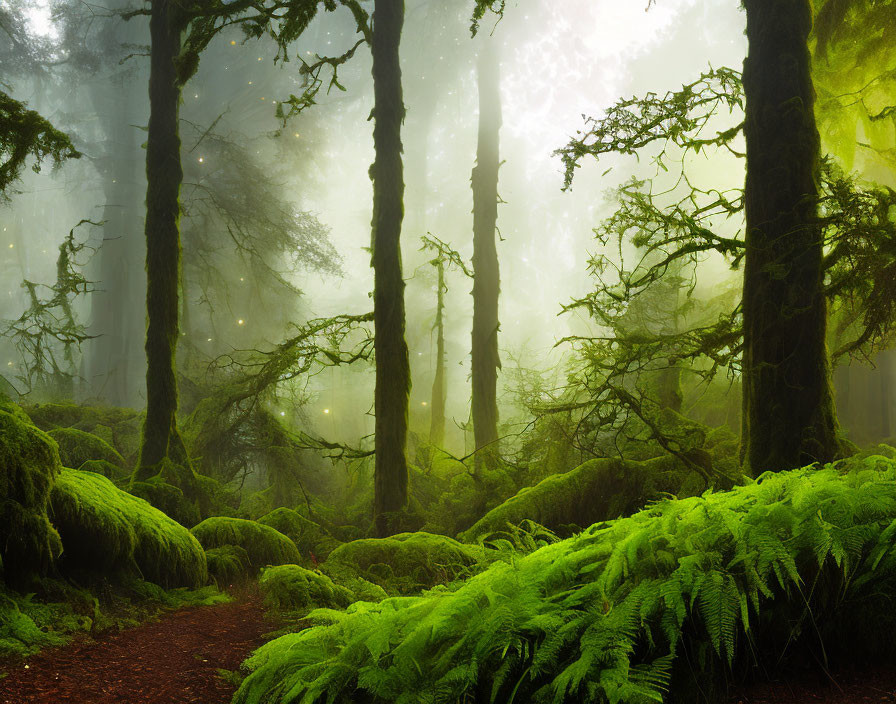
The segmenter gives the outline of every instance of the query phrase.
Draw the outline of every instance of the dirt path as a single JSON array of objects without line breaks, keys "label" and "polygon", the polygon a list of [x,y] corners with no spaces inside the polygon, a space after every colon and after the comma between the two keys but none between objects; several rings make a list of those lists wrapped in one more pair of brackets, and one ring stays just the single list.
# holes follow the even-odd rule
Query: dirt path
[{"label": "dirt path", "polygon": [[0,680],[0,704],[229,704],[234,688],[218,676],[218,669],[236,670],[249,653],[264,642],[263,636],[274,628],[264,620],[262,607],[256,598],[244,599],[216,606],[187,608],[163,616],[158,621],[145,624],[93,642],[76,644],[46,651],[10,669],[8,676]]}]

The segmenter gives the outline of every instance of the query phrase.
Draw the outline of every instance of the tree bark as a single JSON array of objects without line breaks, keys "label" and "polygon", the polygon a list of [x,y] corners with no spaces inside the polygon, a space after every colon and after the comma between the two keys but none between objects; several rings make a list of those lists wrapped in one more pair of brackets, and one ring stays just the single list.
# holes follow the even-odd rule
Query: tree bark
[{"label": "tree bark", "polygon": [[145,231],[147,250],[147,325],[145,346],[147,361],[147,410],[136,477],[140,479],[158,473],[158,464],[167,458],[177,461],[187,460],[176,426],[177,394],[175,356],[178,339],[178,291],[181,253],[179,227],[180,206],[179,193],[183,175],[181,162],[179,128],[179,106],[182,88],[176,70],[176,61],[181,51],[181,33],[172,17],[175,11],[170,0],[153,0],[150,20],[151,54],[149,87],[150,113],[146,151],[147,190]]},{"label": "tree bark", "polygon": [[479,88],[479,124],[476,165],[473,170],[471,181],[473,193],[473,259],[474,280],[473,289],[472,374],[472,414],[475,448],[481,452],[477,453],[477,466],[490,465],[498,453],[498,414],[496,397],[497,373],[501,365],[498,352],[498,304],[500,287],[499,266],[496,246],[499,156],[499,132],[502,122],[499,89],[499,66],[493,38],[484,37],[478,66]]},{"label": "tree bark", "polygon": [[375,401],[375,467],[374,516],[376,533],[382,537],[393,534],[399,526],[398,514],[406,508],[408,501],[408,475],[406,451],[410,381],[408,350],[405,338],[405,308],[400,246],[404,190],[401,133],[405,109],[403,104],[399,48],[404,18],[404,0],[375,0],[371,48],[373,60],[372,72],[374,85],[374,136],[375,158],[370,173],[373,182],[372,263],[374,271],[374,307],[376,378]]},{"label": "tree bark", "polygon": [[443,447],[445,436],[445,411],[446,399],[444,316],[445,272],[445,262],[439,259],[437,267],[437,306],[435,322],[436,334],[436,366],[431,398],[431,423],[429,439],[431,445]]},{"label": "tree bark", "polygon": [[748,468],[755,474],[833,460],[839,453],[838,424],[833,400],[830,362],[825,342],[827,315],[822,268],[822,233],[818,218],[818,187],[820,160],[820,142],[814,114],[814,96],[808,40],[812,19],[811,0],[745,0],[749,49],[743,77],[746,100],[747,171],[745,197],[746,217],[746,250],[743,299],[744,331],[743,377],[744,383],[744,453]]}]

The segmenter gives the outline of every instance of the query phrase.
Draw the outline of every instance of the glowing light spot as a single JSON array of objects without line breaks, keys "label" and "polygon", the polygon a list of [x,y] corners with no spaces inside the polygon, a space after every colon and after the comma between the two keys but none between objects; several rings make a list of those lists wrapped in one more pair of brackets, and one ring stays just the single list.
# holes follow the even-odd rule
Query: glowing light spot
[{"label": "glowing light spot", "polygon": [[204,163],[204,159],[203,157],[199,157],[198,160],[199,163]]},{"label": "glowing light spot", "polygon": [[294,132],[294,137],[297,138],[301,137],[300,136],[300,133],[296,132],[295,134]]},{"label": "glowing light spot", "polygon": [[208,338],[207,341],[208,342],[212,342],[212,338]]},{"label": "glowing light spot", "polygon": [[258,61],[262,61],[262,57],[258,57]]},{"label": "glowing light spot", "polygon": [[249,80],[248,85],[252,85],[253,83],[254,82],[250,81]]},{"label": "glowing light spot", "polygon": [[280,414],[283,417],[285,417],[286,414],[285,411],[281,411]]},{"label": "glowing light spot", "polygon": [[231,40],[230,44],[233,46],[234,45],[236,45],[236,41],[235,40]]},{"label": "glowing light spot", "polygon": [[239,319],[237,322],[237,324],[241,326],[244,325],[244,321],[243,319]]},{"label": "glowing light spot", "polygon": [[429,405],[425,401],[421,403],[422,406],[426,406]]},{"label": "glowing light spot", "polygon": [[328,414],[330,413],[330,409],[326,408],[328,409],[324,409],[323,412],[324,414]]},{"label": "glowing light spot", "polygon": [[9,244],[9,248],[12,249],[14,248],[14,244],[10,243],[12,244]]}]

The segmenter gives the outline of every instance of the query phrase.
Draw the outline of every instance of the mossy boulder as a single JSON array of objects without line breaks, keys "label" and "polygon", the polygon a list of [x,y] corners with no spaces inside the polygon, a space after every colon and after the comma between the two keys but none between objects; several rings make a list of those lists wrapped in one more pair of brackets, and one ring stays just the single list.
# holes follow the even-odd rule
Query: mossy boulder
[{"label": "mossy boulder", "polygon": [[241,547],[247,552],[251,566],[255,569],[271,565],[296,564],[301,561],[301,557],[294,543],[286,536],[269,526],[250,520],[226,517],[211,517],[201,522],[192,529],[193,534],[207,551],[212,549],[228,545]]},{"label": "mossy boulder", "polygon": [[63,551],[62,566],[68,570],[93,569],[104,572],[138,572],[146,579],[166,587],[188,586],[197,588],[207,581],[206,557],[202,547],[187,529],[147,502],[118,488],[103,476],[91,472],[68,469],[63,469],[52,491],[49,514],[62,539]]},{"label": "mossy boulder", "polygon": [[353,541],[337,547],[330,555],[325,565],[335,572],[341,567],[352,571],[360,577],[383,587],[387,592],[410,593],[439,584],[450,582],[460,577],[469,575],[488,560],[488,553],[479,546],[463,544],[449,537],[422,532],[398,534],[384,539],[372,538]]},{"label": "mossy boulder", "polygon": [[259,585],[268,606],[283,611],[309,611],[314,608],[343,608],[356,600],[355,595],[346,587],[336,584],[327,576],[319,572],[306,569],[293,563],[268,568],[264,570],[259,580]]},{"label": "mossy boulder", "polygon": [[52,403],[24,407],[27,413],[38,427],[46,431],[58,428],[72,428],[93,434],[112,446],[125,460],[128,467],[134,463],[139,449],[142,414],[134,409],[103,406],[84,406],[73,404],[56,404]]},{"label": "mossy boulder", "polygon": [[302,557],[303,563],[315,564],[326,560],[330,553],[342,543],[330,535],[325,529],[294,511],[286,508],[278,508],[258,519],[259,523],[269,526],[290,538],[294,542]]},{"label": "mossy boulder", "polygon": [[114,481],[124,481],[128,476],[128,472],[120,467],[113,464],[105,460],[87,460],[76,468],[82,471],[90,471],[101,475]]},{"label": "mossy boulder", "polygon": [[69,427],[50,430],[48,434],[55,440],[59,447],[59,453],[63,466],[79,469],[86,462],[92,460],[101,460],[123,469],[126,464],[121,454],[102,438],[84,431]]},{"label": "mossy boulder", "polygon": [[224,587],[245,581],[254,572],[247,551],[242,547],[231,545],[227,545],[207,550],[206,555],[209,575],[213,578],[219,587]]},{"label": "mossy boulder", "polygon": [[461,541],[474,542],[479,538],[529,519],[554,531],[569,533],[571,526],[586,527],[594,523],[629,515],[663,494],[676,494],[690,475],[679,467],[671,456],[667,456],[641,462],[610,458],[593,459],[566,473],[546,478],[533,487],[526,488],[490,511],[471,527],[458,536]]},{"label": "mossy boulder", "polygon": [[188,499],[180,488],[164,481],[159,475],[144,481],[132,482],[128,489],[130,493],[143,499],[185,527],[190,528],[200,522],[200,512],[196,503]]},{"label": "mossy boulder", "polygon": [[6,580],[15,583],[26,581],[35,575],[46,573],[61,548],[58,534],[48,520],[47,508],[51,490],[61,471],[61,465],[56,443],[45,433],[36,428],[18,406],[5,402],[0,404],[0,500],[0,555]]}]

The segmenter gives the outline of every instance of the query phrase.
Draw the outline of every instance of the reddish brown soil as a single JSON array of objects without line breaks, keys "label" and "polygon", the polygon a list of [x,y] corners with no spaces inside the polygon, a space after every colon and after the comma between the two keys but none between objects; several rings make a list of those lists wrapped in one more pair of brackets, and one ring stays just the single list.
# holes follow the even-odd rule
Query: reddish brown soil
[{"label": "reddish brown soil", "polygon": [[217,669],[236,670],[251,651],[263,643],[265,634],[272,630],[273,624],[265,622],[259,601],[252,597],[216,606],[187,608],[165,615],[159,620],[126,630],[98,641],[84,642],[46,651],[8,669],[9,675],[0,681],[0,704],[229,704],[235,688],[218,676]]},{"label": "reddish brown soil", "polygon": [[743,689],[729,699],[729,704],[841,704],[896,703],[896,667],[885,667],[866,670],[846,671],[834,673],[830,678],[823,675],[794,678],[782,681],[759,683]]}]

